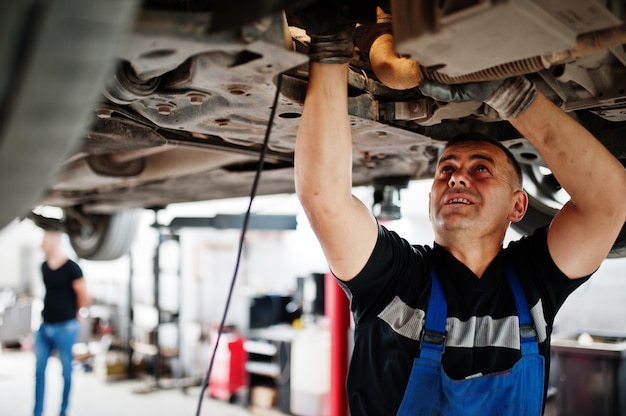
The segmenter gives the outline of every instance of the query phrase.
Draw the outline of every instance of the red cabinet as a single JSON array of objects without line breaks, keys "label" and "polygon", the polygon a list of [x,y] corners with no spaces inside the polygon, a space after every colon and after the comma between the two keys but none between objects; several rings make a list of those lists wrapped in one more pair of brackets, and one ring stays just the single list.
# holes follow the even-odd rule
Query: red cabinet
[{"label": "red cabinet", "polygon": [[[247,354],[243,347],[244,343],[244,339],[241,335],[234,333],[223,333],[216,354],[210,379],[209,381],[208,392],[210,396],[218,399],[225,400],[234,401],[237,395],[246,390],[248,385],[247,374],[245,368],[245,363],[247,360]],[[211,352],[213,351],[214,345],[212,343]]]}]

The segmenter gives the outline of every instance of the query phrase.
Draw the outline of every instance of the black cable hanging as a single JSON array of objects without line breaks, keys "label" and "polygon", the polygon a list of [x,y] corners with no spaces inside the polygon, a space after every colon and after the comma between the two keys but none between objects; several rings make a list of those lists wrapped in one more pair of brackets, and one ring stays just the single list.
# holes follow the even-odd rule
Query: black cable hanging
[{"label": "black cable hanging", "polygon": [[224,310],[218,330],[215,345],[212,352],[211,357],[207,371],[202,382],[201,389],[196,412],[196,416],[200,416],[202,404],[210,379],[215,359],[216,354],[223,331],[232,298],[241,260],[245,236],[248,226],[253,201],[256,195],[258,185],[262,171],[268,146],[271,129],[274,120],[280,94],[283,73],[280,73],[277,79],[276,87],[276,91],[260,154],[258,165],[253,182],[250,194],[249,203],[245,213],[241,230],[235,267],[228,293]]}]

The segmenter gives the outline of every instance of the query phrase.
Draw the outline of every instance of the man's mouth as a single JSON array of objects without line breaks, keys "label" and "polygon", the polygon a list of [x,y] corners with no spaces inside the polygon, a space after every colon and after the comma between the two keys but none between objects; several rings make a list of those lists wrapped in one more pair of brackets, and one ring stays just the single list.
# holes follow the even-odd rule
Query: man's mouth
[{"label": "man's mouth", "polygon": [[473,205],[478,201],[478,196],[463,189],[463,190],[452,189],[447,192],[445,192],[443,200],[444,205]]},{"label": "man's mouth", "polygon": [[457,197],[458,198],[453,198],[448,201],[447,204],[463,204],[470,205],[471,203],[468,199]]}]

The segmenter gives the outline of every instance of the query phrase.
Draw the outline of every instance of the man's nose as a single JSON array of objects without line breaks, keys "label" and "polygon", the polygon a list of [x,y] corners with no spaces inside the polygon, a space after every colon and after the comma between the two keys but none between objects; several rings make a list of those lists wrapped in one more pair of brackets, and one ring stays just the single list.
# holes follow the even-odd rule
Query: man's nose
[{"label": "man's nose", "polygon": [[467,187],[468,182],[466,177],[465,172],[460,169],[458,169],[451,175],[449,180],[448,183],[449,187],[462,186]]}]

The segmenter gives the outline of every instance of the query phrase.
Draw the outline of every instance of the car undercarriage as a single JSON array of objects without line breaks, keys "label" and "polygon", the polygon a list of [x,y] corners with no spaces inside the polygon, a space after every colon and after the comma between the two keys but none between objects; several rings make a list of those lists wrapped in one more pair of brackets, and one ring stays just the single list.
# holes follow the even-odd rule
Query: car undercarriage
[{"label": "car undercarriage", "polygon": [[[0,192],[10,203],[2,209],[0,227],[17,217],[29,217],[37,223],[66,230],[78,255],[88,259],[111,259],[124,253],[131,241],[137,209],[163,207],[173,203],[247,196],[256,171],[276,92],[280,93],[264,162],[258,194],[293,193],[293,156],[296,134],[307,85],[307,34],[291,19],[291,12],[307,2],[237,1],[230,2],[157,0],[138,2],[121,0],[59,1],[9,1],[1,6],[6,38],[15,41],[0,51],[10,64],[1,75]],[[549,222],[568,197],[546,167],[539,153],[512,127],[482,102],[442,103],[422,95],[405,65],[419,66],[424,77],[448,84],[498,79],[516,75],[526,75],[550,99],[583,124],[625,165],[626,161],[626,7],[620,0],[509,1],[449,0],[437,2],[395,0],[383,2],[347,2],[359,18],[358,34],[388,23],[392,28],[395,43],[389,48],[356,48],[349,75],[354,186],[369,185],[381,195],[407,187],[408,181],[432,177],[438,155],[449,138],[474,130],[500,139],[521,162],[530,199],[527,217],[515,227],[525,234]],[[29,212],[38,205],[63,208],[62,218],[45,218]],[[626,257],[626,233],[623,229],[610,256]],[[382,67],[376,63],[390,53],[393,65]]]}]

